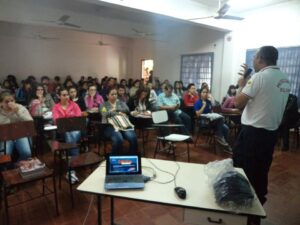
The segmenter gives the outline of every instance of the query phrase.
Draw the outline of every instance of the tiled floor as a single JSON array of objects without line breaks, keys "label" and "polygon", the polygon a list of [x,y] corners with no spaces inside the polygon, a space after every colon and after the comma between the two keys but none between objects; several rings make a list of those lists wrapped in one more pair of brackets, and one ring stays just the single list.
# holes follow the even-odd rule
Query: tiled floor
[{"label": "tiled floor", "polygon": [[[264,207],[267,213],[267,218],[262,221],[262,225],[300,225],[300,216],[299,212],[300,204],[300,197],[299,193],[300,183],[300,149],[296,149],[292,147],[291,151],[283,152],[277,149],[274,155],[274,159],[270,173],[269,180],[269,189],[268,200]],[[12,225],[37,225],[41,224],[54,225],[62,225],[97,224],[97,217],[96,198],[91,195],[80,193],[75,190],[75,209],[71,207],[67,182],[62,181],[62,189],[58,193],[60,216],[55,216],[54,203],[51,195],[46,199],[40,199],[18,206],[9,209],[10,221]],[[115,214],[117,224],[124,225],[183,225],[183,210],[179,208],[126,200],[115,200],[116,209]],[[218,149],[216,154],[205,146],[195,148],[191,144],[191,162],[198,163],[206,163],[215,160],[229,157],[231,156]],[[110,224],[109,204],[111,203],[107,197],[103,199],[103,214],[104,224]],[[42,156],[43,160],[47,162],[49,166],[53,165],[52,154],[48,152]],[[146,148],[147,156],[152,157],[154,147],[154,143],[149,142]],[[2,206],[0,217],[0,225],[4,224],[4,211]],[[24,198],[24,195],[20,194],[16,197],[11,196],[10,201]],[[178,161],[186,161],[186,155],[178,156]],[[35,194],[39,186],[29,188]],[[171,159],[163,155],[159,155],[158,158]],[[186,147],[179,144],[176,149],[185,148]]]}]

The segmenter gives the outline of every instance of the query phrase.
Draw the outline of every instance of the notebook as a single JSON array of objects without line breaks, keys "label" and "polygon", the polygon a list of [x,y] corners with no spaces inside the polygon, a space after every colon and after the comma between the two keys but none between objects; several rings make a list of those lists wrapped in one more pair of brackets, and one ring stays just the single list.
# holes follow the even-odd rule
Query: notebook
[{"label": "notebook", "polygon": [[144,188],[144,181],[141,169],[141,160],[140,155],[118,155],[108,154],[106,157],[106,174],[104,186],[105,190],[124,189],[140,189]]}]

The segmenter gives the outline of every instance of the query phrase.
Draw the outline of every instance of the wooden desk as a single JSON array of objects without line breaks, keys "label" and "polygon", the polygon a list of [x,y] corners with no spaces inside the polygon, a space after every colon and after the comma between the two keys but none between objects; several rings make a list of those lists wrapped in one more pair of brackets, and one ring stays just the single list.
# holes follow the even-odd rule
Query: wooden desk
[{"label": "wooden desk", "polygon": [[[152,167],[157,171],[156,180],[163,182],[170,180],[173,177],[168,174],[158,171],[154,167],[149,161],[150,160],[159,168],[175,174],[178,167],[177,163],[180,167],[176,180],[177,186],[181,186],[185,188],[187,192],[187,196],[185,200],[178,198],[174,191],[174,183],[160,184],[153,182],[148,182],[143,190],[134,190],[106,191],[104,187],[105,171],[104,162],[76,189],[83,192],[94,194],[98,195],[98,224],[101,224],[101,196],[110,196],[112,205],[111,210],[111,224],[113,224],[114,215],[113,202],[114,197],[168,205],[181,207],[185,209],[184,218],[185,222],[193,222],[197,221],[199,216],[204,216],[205,220],[219,221],[221,218],[224,224],[241,225],[246,225],[248,216],[253,215],[265,218],[266,214],[262,206],[257,198],[255,198],[252,208],[240,210],[238,213],[222,208],[216,204],[212,188],[208,185],[206,176],[204,170],[204,165],[200,164],[191,163],[176,162],[164,160],[148,159],[142,158],[142,166]],[[242,170],[238,170],[244,174]],[[200,224],[205,225],[206,223]]]},{"label": "wooden desk", "polygon": [[[4,200],[6,219],[6,224],[9,224],[9,213],[8,208],[20,204],[25,203],[28,201],[34,200],[34,199],[45,196],[49,194],[54,194],[54,198],[56,214],[57,216],[59,215],[58,206],[57,194],[56,189],[56,185],[54,173],[52,169],[45,168],[43,172],[32,177],[28,178],[23,178],[20,173],[19,168],[16,169],[8,170],[2,172],[1,174],[3,179],[4,195]],[[29,200],[17,203],[18,204],[10,205],[8,203],[8,195],[9,189],[16,187],[20,187],[27,184],[36,182],[37,181],[43,181],[43,186],[41,195],[32,198],[31,196],[30,196]],[[53,191],[49,190],[47,186],[45,184],[45,179],[49,179],[47,178],[52,178],[53,182]],[[46,189],[49,191],[46,195],[45,190]]]}]

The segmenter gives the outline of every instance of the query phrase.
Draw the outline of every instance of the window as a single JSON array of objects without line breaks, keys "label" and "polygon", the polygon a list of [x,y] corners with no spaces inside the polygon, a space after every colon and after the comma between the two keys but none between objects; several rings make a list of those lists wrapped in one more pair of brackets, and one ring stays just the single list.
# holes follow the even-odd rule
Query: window
[{"label": "window", "polygon": [[180,77],[182,82],[183,82],[184,86],[186,86],[190,83],[195,83],[196,87],[196,88],[200,88],[202,83],[205,82],[209,85],[210,89],[212,87],[212,83],[213,63],[213,53],[204,53],[202,54],[198,54],[182,55],[181,58],[181,73]]},{"label": "window", "polygon": [[[279,48],[278,49],[279,55],[278,59],[277,64],[280,68],[281,71],[287,74],[290,82],[291,88],[291,93],[297,96],[298,98],[298,107],[300,104],[300,46],[295,47]],[[248,65],[252,65],[252,60],[257,50],[258,49],[251,49],[246,51],[246,62]]]}]

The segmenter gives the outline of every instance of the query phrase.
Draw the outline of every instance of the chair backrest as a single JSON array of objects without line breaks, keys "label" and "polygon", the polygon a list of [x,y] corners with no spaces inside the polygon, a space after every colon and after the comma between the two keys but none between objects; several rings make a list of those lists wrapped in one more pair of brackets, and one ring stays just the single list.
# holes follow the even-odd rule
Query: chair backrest
[{"label": "chair backrest", "polygon": [[212,111],[215,113],[221,113],[222,111],[221,105],[219,104],[216,105],[212,107]]},{"label": "chair backrest", "polygon": [[73,131],[79,130],[80,131],[86,131],[87,129],[87,122],[86,117],[82,116],[78,117],[60,118],[56,119],[57,130],[59,133],[63,133]]},{"label": "chair backrest", "polygon": [[152,112],[152,119],[154,124],[156,124],[168,122],[168,114],[166,110],[162,110],[160,111],[156,111]]},{"label": "chair backrest", "polygon": [[30,120],[32,121],[21,121],[13,123],[5,124],[1,124],[0,127],[0,141],[16,140],[20,138],[27,137],[31,137],[36,136],[36,131],[34,121]]}]

